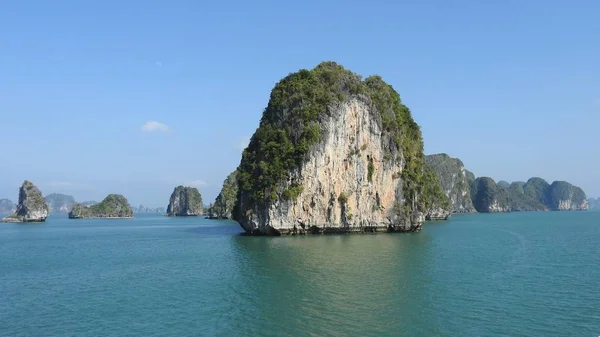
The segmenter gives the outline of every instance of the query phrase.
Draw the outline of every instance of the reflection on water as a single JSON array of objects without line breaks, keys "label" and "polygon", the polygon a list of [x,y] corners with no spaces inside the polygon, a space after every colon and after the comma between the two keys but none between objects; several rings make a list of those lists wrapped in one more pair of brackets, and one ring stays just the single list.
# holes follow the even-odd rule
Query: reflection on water
[{"label": "reflection on water", "polygon": [[427,223],[422,233],[283,237],[241,237],[239,224],[226,221],[211,221],[198,218],[171,218],[147,215],[131,220],[70,221],[64,216],[52,216],[43,224],[35,226],[0,225],[0,336],[140,336],[518,336],[593,336],[600,325],[598,310],[600,266],[600,212],[539,213],[458,215],[448,222]]},{"label": "reflection on water", "polygon": [[295,335],[309,333],[316,335],[347,336],[368,326],[370,330],[361,335],[374,335],[414,332],[415,321],[421,320],[423,302],[432,298],[426,294],[431,277],[424,265],[431,264],[427,244],[430,239],[428,234],[387,234],[273,238],[235,237],[236,254],[239,271],[248,281],[236,292],[253,306],[247,317],[241,317],[241,321],[254,317],[256,332],[273,330],[274,334]]}]

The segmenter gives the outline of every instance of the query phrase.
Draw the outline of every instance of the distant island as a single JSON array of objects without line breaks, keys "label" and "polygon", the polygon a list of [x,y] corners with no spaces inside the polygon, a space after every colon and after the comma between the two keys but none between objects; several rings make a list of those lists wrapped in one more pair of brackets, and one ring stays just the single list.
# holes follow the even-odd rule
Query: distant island
[{"label": "distant island", "polygon": [[156,213],[163,214],[166,212],[164,207],[160,207],[154,208],[146,207],[142,205],[141,205],[138,207],[133,209],[134,213]]},{"label": "distant island", "polygon": [[45,197],[46,202],[48,205],[51,213],[66,213],[70,212],[72,208],[75,203],[75,199],[74,196],[57,193],[51,193]]},{"label": "distant island", "polygon": [[4,222],[15,222],[19,223],[32,222],[44,222],[49,214],[49,209],[43,197],[41,192],[32,182],[25,180],[19,190],[19,197],[15,212],[1,220]]},{"label": "distant island", "polygon": [[495,182],[492,178],[486,177],[477,178],[469,171],[465,169],[461,161],[445,154],[426,155],[426,162],[435,172],[446,194],[451,201],[453,213],[474,212],[488,213],[497,212],[556,211],[569,211],[586,210],[589,204],[582,189],[564,181],[556,181],[550,184],[543,179],[538,177],[531,178],[526,182],[517,182],[509,183],[505,181]]},{"label": "distant island", "polygon": [[185,187],[180,185],[175,188],[171,195],[167,209],[167,216],[199,216],[203,214],[203,207],[202,196],[196,187]]},{"label": "distant island", "polygon": [[117,194],[110,194],[101,202],[90,206],[79,203],[74,204],[68,215],[70,219],[108,218],[133,218],[134,214],[130,204],[124,196]]},{"label": "distant island", "polygon": [[11,213],[15,211],[15,208],[16,206],[11,200],[7,199],[0,199],[0,214],[7,213]]},{"label": "distant island", "polygon": [[600,209],[600,198],[589,198],[588,201],[588,205],[589,209]]}]

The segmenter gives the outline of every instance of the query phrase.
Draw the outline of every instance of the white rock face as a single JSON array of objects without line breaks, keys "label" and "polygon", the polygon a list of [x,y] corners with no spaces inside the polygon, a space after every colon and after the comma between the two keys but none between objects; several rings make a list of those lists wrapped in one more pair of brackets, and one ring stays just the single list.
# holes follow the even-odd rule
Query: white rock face
[{"label": "white rock face", "polygon": [[559,200],[558,206],[558,210],[563,211],[565,211],[570,210],[568,211],[577,210],[587,210],[588,208],[588,200],[584,199],[581,203],[576,203],[574,202],[572,196],[571,198],[564,200]]},{"label": "white rock face", "polygon": [[425,217],[426,220],[445,220],[449,219],[451,215],[451,211],[444,209],[440,207],[434,207],[428,211]]},{"label": "white rock face", "polygon": [[489,212],[493,213],[502,212],[509,212],[509,207],[505,207],[501,206],[498,200],[494,200],[494,202],[490,204],[488,208]]},{"label": "white rock face", "polygon": [[[378,124],[369,111],[368,102],[356,98],[335,107],[329,118],[321,123],[322,132],[322,142],[311,150],[310,159],[297,171],[292,173],[292,177],[286,186],[280,187],[279,196],[287,188],[295,184],[302,186],[303,190],[295,200],[278,199],[266,210],[252,209],[241,223],[246,231],[270,234],[291,234],[309,232],[360,232],[383,231],[420,231],[425,215],[416,211],[402,219],[396,212],[405,201],[402,195],[402,183],[401,176],[403,157],[385,136],[382,143],[382,133]],[[369,168],[372,164],[372,175],[369,179]]]}]

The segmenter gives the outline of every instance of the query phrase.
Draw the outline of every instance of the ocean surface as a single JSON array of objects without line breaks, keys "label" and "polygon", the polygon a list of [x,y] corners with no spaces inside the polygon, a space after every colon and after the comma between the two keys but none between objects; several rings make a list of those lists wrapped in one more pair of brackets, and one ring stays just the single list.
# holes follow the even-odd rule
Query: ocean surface
[{"label": "ocean surface", "polygon": [[0,224],[0,336],[179,336],[592,336],[600,336],[600,212],[485,214],[454,216],[451,221],[427,223],[421,233],[290,237],[249,237],[240,235],[241,229],[236,223],[195,218],[169,218],[156,215],[141,215],[129,220],[69,220],[63,215],[53,215],[43,224]]}]

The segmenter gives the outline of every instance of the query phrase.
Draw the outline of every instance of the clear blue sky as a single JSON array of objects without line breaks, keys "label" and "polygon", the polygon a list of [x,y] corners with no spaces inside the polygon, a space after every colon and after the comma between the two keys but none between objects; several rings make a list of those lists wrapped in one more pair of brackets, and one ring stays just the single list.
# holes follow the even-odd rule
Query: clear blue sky
[{"label": "clear blue sky", "polygon": [[[445,152],[458,157],[477,175],[512,181],[539,176],[549,181],[566,180],[582,187],[589,196],[600,196],[600,1],[464,1],[297,1],[294,5],[281,1],[93,1],[2,1],[0,10],[0,196],[15,200],[22,180],[31,179],[46,194],[53,192],[72,193],[78,200],[101,199],[110,192],[125,194],[133,205],[166,206],[170,192],[176,184],[197,184],[207,202],[215,197],[225,176],[239,164],[241,147],[253,133],[275,83],[289,73],[330,59],[362,75],[378,74],[396,88],[422,128],[427,153]],[[152,120],[149,129],[155,132],[144,132],[141,127]]]}]

